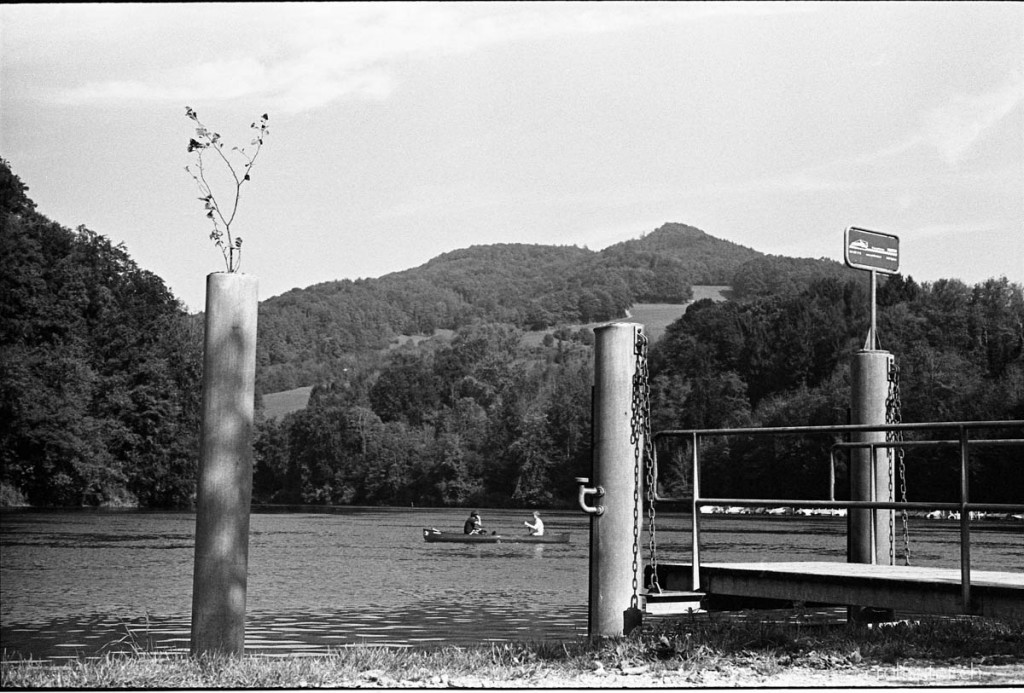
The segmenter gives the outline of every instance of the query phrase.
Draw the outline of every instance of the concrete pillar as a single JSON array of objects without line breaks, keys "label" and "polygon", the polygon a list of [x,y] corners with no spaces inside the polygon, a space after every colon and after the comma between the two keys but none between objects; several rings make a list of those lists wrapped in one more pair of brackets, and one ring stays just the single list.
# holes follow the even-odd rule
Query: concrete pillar
[{"label": "concrete pillar", "polygon": [[[880,350],[861,350],[854,354],[851,371],[851,425],[884,425],[886,421],[886,402],[888,395],[888,375],[893,358],[889,352]],[[894,511],[881,509],[850,509],[849,515],[848,562],[887,565],[891,564],[889,531]],[[889,488],[891,454],[886,448],[877,448],[874,457],[870,449],[854,448],[851,453],[850,481],[851,489],[851,500],[889,502],[895,500]],[[855,606],[850,613],[852,620],[886,620],[892,617],[891,610],[865,610]],[[852,435],[852,442],[886,442],[886,431],[856,433]]]},{"label": "concrete pillar", "polygon": [[637,468],[634,445],[631,441],[632,425],[633,378],[636,367],[635,343],[642,326],[630,323],[617,323],[595,329],[595,354],[593,484],[604,488],[603,513],[592,517],[590,567],[590,602],[589,620],[590,636],[622,636],[640,624],[641,611],[633,607],[634,583],[639,589],[642,584],[642,556],[639,552],[639,537],[643,515],[641,487],[642,470]]},{"label": "concrete pillar", "polygon": [[[888,374],[893,358],[889,352],[877,350],[861,350],[854,355],[851,372],[851,423],[855,425],[884,425],[886,421],[886,402],[888,395]],[[851,542],[849,562],[890,564],[890,550],[889,529],[893,510],[858,510],[851,510]],[[893,496],[889,489],[889,461],[891,457],[885,448],[879,448],[873,461],[870,449],[854,449],[851,458],[851,500],[893,502]],[[886,442],[886,432],[880,431],[853,434],[853,442]]]},{"label": "concrete pillar", "polygon": [[244,638],[248,543],[252,476],[252,452],[257,314],[257,277],[241,274],[215,273],[207,276],[202,413],[198,483],[192,614],[191,651],[192,655],[223,654],[241,656],[244,652]]}]

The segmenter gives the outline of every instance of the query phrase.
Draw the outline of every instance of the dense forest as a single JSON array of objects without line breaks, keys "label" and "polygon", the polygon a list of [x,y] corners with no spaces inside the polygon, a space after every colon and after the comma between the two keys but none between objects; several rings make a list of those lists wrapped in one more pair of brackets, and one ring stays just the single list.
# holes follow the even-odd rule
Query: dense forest
[{"label": "dense forest", "polygon": [[[589,475],[593,332],[583,324],[622,316],[635,301],[684,302],[693,283],[732,284],[733,301],[694,303],[649,350],[654,429],[844,423],[849,399],[849,358],[863,343],[868,321],[867,276],[834,262],[769,256],[713,238],[695,228],[669,223],[648,235],[595,253],[581,248],[516,245],[481,246],[442,255],[419,268],[376,279],[336,282],[289,292],[261,304],[258,374],[263,391],[314,384],[308,407],[274,420],[257,411],[253,501],[274,503],[517,506],[569,506],[575,499],[574,477]],[[85,228],[67,229],[37,213],[25,186],[4,162],[0,167],[0,448],[2,501],[46,505],[128,505],[187,508],[194,498],[201,363],[201,316],[187,316],[159,278],[137,267],[124,248]],[[878,291],[881,344],[898,357],[903,421],[1024,419],[1024,297],[1021,286],[1002,278],[969,287],[956,279],[922,283],[894,274]],[[705,450],[707,492],[725,495],[825,497],[829,440],[788,440],[771,445],[738,436]],[[1018,501],[1024,478],[1018,448],[984,448],[972,454],[972,500]],[[933,452],[907,455],[908,491],[914,500],[951,500],[957,491],[956,456]],[[688,484],[677,450],[658,450],[664,485],[670,492]],[[393,344],[400,334],[419,334],[423,339]]]},{"label": "dense forest", "polygon": [[[539,346],[529,348],[518,330],[507,325],[479,324],[460,329],[451,340],[439,338],[397,350],[373,365],[349,368],[328,384],[314,388],[308,408],[260,425],[254,493],[264,502],[546,506],[571,503],[574,477],[589,475],[592,333],[561,331]],[[695,302],[650,350],[653,429],[843,424],[850,397],[849,362],[865,338],[869,308],[865,277],[816,279],[799,291],[723,303]],[[880,334],[899,365],[903,421],[1003,420],[1024,418],[1024,296],[1020,285],[996,278],[971,288],[953,279],[922,285],[896,274],[879,290]],[[769,442],[751,436],[733,438],[704,451],[707,494],[767,498],[827,498],[829,436]],[[972,500],[1019,503],[1024,478],[1019,448],[983,448],[973,453]],[[955,500],[959,482],[956,454],[907,451],[907,490],[916,500]],[[669,493],[688,482],[678,455],[659,449],[659,461]],[[837,496],[846,494],[842,463]]]},{"label": "dense forest", "polygon": [[103,505],[182,506],[191,503],[195,481],[201,381],[202,324],[186,313],[159,277],[139,268],[124,249],[83,226],[71,231],[39,214],[20,179],[0,159],[0,465],[0,494],[5,505],[25,500],[35,505]]},{"label": "dense forest", "polygon": [[264,420],[258,428],[254,498],[272,503],[354,503],[416,505],[550,506],[563,504],[574,492],[573,478],[589,467],[591,360],[592,337],[574,333],[535,348],[525,347],[520,330],[507,325],[482,323],[460,329],[451,340],[437,339],[393,351],[379,368],[351,368],[330,383],[314,388],[309,406],[278,421]]},{"label": "dense forest", "polygon": [[[705,300],[692,305],[651,350],[654,429],[847,424],[851,355],[863,345],[869,321],[868,288],[864,280],[822,279],[794,294],[715,304]],[[903,422],[1007,420],[1024,420],[1024,297],[1021,286],[1001,277],[971,287],[955,279],[920,284],[894,274],[878,289],[878,324],[883,348],[894,354],[899,371],[900,416]],[[738,436],[722,440],[706,454],[705,494],[757,498],[827,498],[829,436],[812,439],[786,438],[771,442],[764,438]],[[981,502],[1020,502],[1024,473],[1020,447],[980,447],[971,452],[971,499]],[[911,500],[952,501],[959,499],[959,458],[954,449],[906,449],[906,477]],[[957,439],[954,431],[934,435],[908,434],[908,439]],[[1000,437],[1011,432],[1004,429],[981,437]],[[836,487],[842,496],[845,476]]]}]

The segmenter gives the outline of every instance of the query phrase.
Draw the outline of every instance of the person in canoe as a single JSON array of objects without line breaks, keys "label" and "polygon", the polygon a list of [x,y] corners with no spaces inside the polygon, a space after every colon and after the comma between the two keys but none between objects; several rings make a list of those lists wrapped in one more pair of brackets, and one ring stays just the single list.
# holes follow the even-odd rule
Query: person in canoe
[{"label": "person in canoe", "polygon": [[530,536],[543,536],[544,532],[544,524],[540,517],[539,511],[533,511],[534,523],[532,524],[528,521],[524,521],[524,525],[530,528]]},{"label": "person in canoe", "polygon": [[485,530],[483,529],[481,519],[477,511],[472,511],[469,517],[464,524],[464,534],[484,534]]}]

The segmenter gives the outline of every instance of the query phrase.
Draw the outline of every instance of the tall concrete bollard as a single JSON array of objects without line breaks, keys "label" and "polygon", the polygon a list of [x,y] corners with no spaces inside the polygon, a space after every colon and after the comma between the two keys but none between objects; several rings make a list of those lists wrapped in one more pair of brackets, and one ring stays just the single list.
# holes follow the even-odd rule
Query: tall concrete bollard
[{"label": "tall concrete bollard", "polygon": [[[861,350],[854,354],[851,371],[851,423],[857,425],[884,425],[886,421],[886,402],[888,394],[888,374],[893,358],[889,352],[880,350]],[[889,532],[893,511],[881,509],[850,509],[849,516],[848,562],[890,565],[890,541]],[[854,448],[852,452],[850,474],[851,500],[864,501],[893,502],[894,498],[889,483],[889,466],[890,454],[886,448],[878,448],[874,460],[870,449]],[[893,612],[853,608],[850,614],[852,620],[883,620],[891,617]],[[852,434],[853,442],[886,442],[886,432],[880,431]]]},{"label": "tall concrete bollard", "polygon": [[252,448],[258,279],[253,276],[215,272],[208,276],[206,299],[202,420],[201,424],[192,612],[191,651],[192,655],[213,654],[243,655],[244,647],[248,544],[252,477]]},{"label": "tall concrete bollard", "polygon": [[640,624],[640,612],[633,606],[634,585],[638,590],[642,577],[639,537],[643,513],[640,489],[642,470],[638,469],[631,440],[632,426],[633,379],[636,368],[635,342],[640,325],[629,323],[617,323],[595,329],[594,436],[592,484],[603,488],[603,513],[591,517],[589,636],[622,636]]},{"label": "tall concrete bollard", "polygon": [[[886,401],[888,394],[888,372],[893,359],[889,351],[863,350],[856,353],[852,362],[851,423],[857,425],[884,425],[886,421]],[[864,510],[858,509],[851,512],[851,544],[849,562],[888,564],[890,552],[889,528],[893,510]],[[851,500],[893,502],[893,495],[889,487],[889,455],[885,448],[879,448],[873,461],[870,449],[855,449],[852,454],[851,478]],[[886,442],[886,432],[880,431],[853,434],[854,442]]]}]

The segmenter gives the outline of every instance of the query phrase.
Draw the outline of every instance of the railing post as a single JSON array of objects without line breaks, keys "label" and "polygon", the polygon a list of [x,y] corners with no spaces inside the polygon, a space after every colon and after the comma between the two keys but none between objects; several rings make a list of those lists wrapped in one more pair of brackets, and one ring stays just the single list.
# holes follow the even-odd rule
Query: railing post
[{"label": "railing post", "polygon": [[968,505],[969,501],[969,472],[968,467],[969,461],[967,428],[961,424],[959,428],[961,458],[960,465],[961,487],[960,498],[961,582],[961,589],[962,605],[965,613],[973,613],[971,606],[970,545],[970,533]]},{"label": "railing post", "polygon": [[698,450],[698,434],[692,433],[692,476],[693,492],[691,534],[692,557],[691,566],[691,590],[697,592],[700,588],[700,552],[699,548],[700,542],[700,509],[696,503],[700,498],[700,480]]},{"label": "railing post", "polygon": [[635,343],[640,324],[617,323],[595,328],[595,352],[593,485],[604,489],[603,514],[591,514],[589,636],[621,636],[639,625],[639,612],[633,599],[643,578],[639,550],[639,538],[642,508],[633,505],[642,503],[640,489],[642,471],[636,463],[632,434],[633,381],[636,368]]},{"label": "railing post", "polygon": [[835,502],[835,448],[829,450],[829,500]]}]

